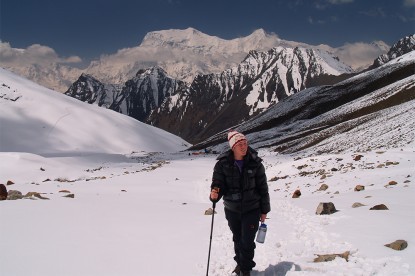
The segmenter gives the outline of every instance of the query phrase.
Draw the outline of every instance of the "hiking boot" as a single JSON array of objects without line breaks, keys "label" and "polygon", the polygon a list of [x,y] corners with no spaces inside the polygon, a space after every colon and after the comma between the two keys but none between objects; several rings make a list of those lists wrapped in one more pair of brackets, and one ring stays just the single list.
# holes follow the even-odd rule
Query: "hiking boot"
[{"label": "hiking boot", "polygon": [[234,273],[238,275],[241,273],[240,267],[238,264],[232,272],[233,273]]},{"label": "hiking boot", "polygon": [[251,276],[250,271],[241,271],[239,275],[242,276],[250,276],[250,274]]}]

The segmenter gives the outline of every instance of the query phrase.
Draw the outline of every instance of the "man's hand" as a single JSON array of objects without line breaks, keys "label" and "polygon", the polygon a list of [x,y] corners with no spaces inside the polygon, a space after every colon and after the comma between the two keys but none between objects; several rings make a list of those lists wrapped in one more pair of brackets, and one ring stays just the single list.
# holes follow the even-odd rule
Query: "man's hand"
[{"label": "man's hand", "polygon": [[210,195],[210,199],[213,201],[217,201],[219,196],[219,194],[218,194],[220,189],[216,187],[212,189]]},{"label": "man's hand", "polygon": [[267,216],[267,214],[261,214],[260,219],[261,222],[264,223]]}]

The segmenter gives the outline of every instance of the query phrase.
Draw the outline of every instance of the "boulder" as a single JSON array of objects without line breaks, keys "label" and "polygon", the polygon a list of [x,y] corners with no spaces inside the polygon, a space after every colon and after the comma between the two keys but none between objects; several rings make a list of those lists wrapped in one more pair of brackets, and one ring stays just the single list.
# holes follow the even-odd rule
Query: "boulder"
[{"label": "boulder", "polygon": [[13,200],[22,199],[23,197],[22,193],[20,191],[14,190],[10,190],[8,193],[7,201],[8,200]]},{"label": "boulder", "polygon": [[[205,215],[212,215],[213,214],[213,210],[214,209],[210,208],[205,211]],[[217,213],[215,210],[215,215]]]},{"label": "boulder", "polygon": [[376,205],[369,209],[372,210],[389,210],[386,205],[382,204],[378,204],[380,205]]},{"label": "boulder", "polygon": [[292,198],[299,198],[301,195],[301,191],[300,190],[296,190],[293,194]]},{"label": "boulder", "polygon": [[0,184],[0,200],[6,200],[8,195],[7,189],[5,185],[4,184]]},{"label": "boulder", "polygon": [[338,212],[337,211],[333,203],[332,202],[328,202],[326,203],[320,203],[317,208],[316,210],[316,214],[318,215],[322,215],[327,214],[327,215],[332,214],[336,212]]},{"label": "boulder", "polygon": [[355,186],[354,191],[361,191],[365,189],[365,186],[361,185],[356,185],[356,188]]},{"label": "boulder", "polygon": [[364,204],[357,202],[355,202],[352,206],[352,208],[356,208],[360,207],[365,206]]},{"label": "boulder", "polygon": [[314,260],[314,262],[326,262],[334,260],[336,257],[340,257],[345,259],[348,263],[348,258],[350,254],[350,252],[348,251],[343,252],[345,253],[337,254],[328,254],[322,255],[316,254],[317,256]]},{"label": "boulder", "polygon": [[328,185],[326,184],[322,184],[318,190],[319,191],[324,191],[328,189]]},{"label": "boulder", "polygon": [[408,245],[407,241],[403,240],[397,240],[389,244],[385,244],[385,246],[395,250],[404,250]]}]

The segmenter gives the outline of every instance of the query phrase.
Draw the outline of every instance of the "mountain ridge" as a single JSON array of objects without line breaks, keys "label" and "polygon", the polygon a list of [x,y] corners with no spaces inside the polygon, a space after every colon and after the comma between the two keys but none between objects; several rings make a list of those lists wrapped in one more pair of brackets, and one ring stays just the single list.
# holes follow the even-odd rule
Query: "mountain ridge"
[{"label": "mountain ridge", "polygon": [[[92,60],[86,68],[81,69],[70,65],[67,60],[57,62],[50,64],[44,61],[34,61],[25,57],[26,49],[16,49],[5,43],[0,44],[6,52],[12,52],[26,62],[9,63],[8,60],[2,60],[3,67],[38,83],[57,91],[64,92],[82,73],[86,73],[106,83],[121,84],[134,76],[138,70],[154,66],[158,66],[164,69],[170,76],[190,83],[197,74],[219,73],[240,63],[250,50],[265,51],[277,46],[296,47],[308,47],[322,49],[333,53],[347,64],[355,69],[370,65],[377,56],[386,52],[385,48],[390,48],[385,44],[380,48],[380,42],[369,44],[360,43],[348,44],[335,48],[325,45],[308,45],[304,43],[284,40],[273,33],[266,33],[263,29],[259,29],[247,36],[228,40],[204,34],[194,28],[189,28],[182,30],[174,29],[150,32],[143,40],[140,45],[121,49],[114,53],[103,55],[98,59]],[[176,37],[193,36],[206,38],[198,43],[199,47],[178,48],[179,43],[173,39]],[[167,37],[172,40],[158,41],[165,47],[154,47],[149,38],[157,36],[162,37]],[[355,68],[354,63],[358,64]]]}]

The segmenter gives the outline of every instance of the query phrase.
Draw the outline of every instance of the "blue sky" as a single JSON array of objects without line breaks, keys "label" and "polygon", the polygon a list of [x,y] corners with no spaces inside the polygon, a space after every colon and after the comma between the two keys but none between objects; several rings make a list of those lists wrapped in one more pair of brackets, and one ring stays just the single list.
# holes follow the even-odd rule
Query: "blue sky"
[{"label": "blue sky", "polygon": [[60,56],[78,56],[84,60],[96,59],[103,54],[113,54],[119,49],[138,46],[147,32],[160,30],[194,28],[207,34],[226,39],[230,39],[248,35],[258,28],[262,28],[267,32],[273,32],[281,38],[315,45],[323,43],[335,47],[349,43],[381,40],[391,45],[402,37],[415,33],[415,0],[243,0],[121,0],[72,0],[68,1],[46,0],[0,0],[0,41],[10,43],[13,48],[26,48],[34,43],[50,47]]}]

